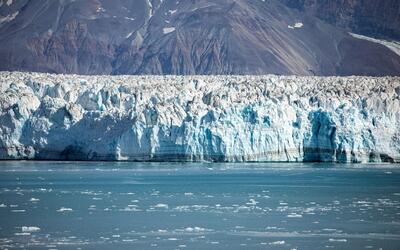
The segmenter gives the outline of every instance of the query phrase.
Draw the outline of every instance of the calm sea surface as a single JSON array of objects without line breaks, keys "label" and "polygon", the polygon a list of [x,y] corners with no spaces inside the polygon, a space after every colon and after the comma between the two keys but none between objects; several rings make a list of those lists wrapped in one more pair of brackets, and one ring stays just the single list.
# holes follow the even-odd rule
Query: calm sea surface
[{"label": "calm sea surface", "polygon": [[24,248],[29,249],[264,249],[323,249],[327,248],[346,249],[400,249],[400,165],[284,164],[254,163],[250,164],[128,163],[36,162],[0,162],[0,249]]}]

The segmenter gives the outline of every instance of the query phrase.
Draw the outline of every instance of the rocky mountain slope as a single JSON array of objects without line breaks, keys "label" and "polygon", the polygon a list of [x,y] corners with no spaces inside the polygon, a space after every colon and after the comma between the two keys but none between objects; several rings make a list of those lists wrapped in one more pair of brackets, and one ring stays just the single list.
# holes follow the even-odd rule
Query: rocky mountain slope
[{"label": "rocky mountain slope", "polygon": [[334,1],[318,0],[283,0],[287,6],[291,7],[303,12],[306,12],[336,26],[344,28],[354,33],[361,34],[377,38],[400,40],[400,1],[394,0],[385,0],[381,1],[371,0],[338,0]]},{"label": "rocky mountain slope", "polygon": [[315,161],[337,162],[361,162],[400,161],[400,77],[373,78],[369,77],[318,77],[268,76],[89,76],[0,72],[0,159],[93,160],[137,160],[160,161],[170,160],[189,161]]},{"label": "rocky mountain slope", "polygon": [[[400,17],[399,0],[343,0],[337,1],[303,0],[136,0],[0,0],[0,70],[37,71],[55,73],[104,74],[261,74],[328,75],[369,75],[373,76],[400,75],[400,52],[391,48],[400,46],[397,42],[400,37]],[[387,41],[390,45],[361,37],[352,36],[349,32]]]}]

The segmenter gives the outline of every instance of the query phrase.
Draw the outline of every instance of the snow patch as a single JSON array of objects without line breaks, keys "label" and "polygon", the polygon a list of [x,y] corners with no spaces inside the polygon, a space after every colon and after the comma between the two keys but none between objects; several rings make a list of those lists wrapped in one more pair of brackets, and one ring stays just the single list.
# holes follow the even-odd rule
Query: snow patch
[{"label": "snow patch", "polygon": [[391,50],[395,53],[400,56],[400,42],[396,41],[389,41],[377,39],[374,38],[361,35],[352,33],[348,33],[352,36],[359,39],[365,40],[383,45],[390,49]]},{"label": "snow patch", "polygon": [[135,31],[128,33],[125,38],[127,38],[131,37],[131,36],[134,32]]},{"label": "snow patch", "polygon": [[198,233],[201,232],[210,231],[205,228],[194,226],[196,227],[188,227],[184,229],[184,231],[189,232],[194,232]]},{"label": "snow patch", "polygon": [[288,25],[288,28],[291,29],[295,29],[302,28],[304,26],[302,22],[297,22],[293,25]]},{"label": "snow patch", "polygon": [[299,22],[298,22],[294,24],[294,28],[302,28],[303,27],[303,23]]},{"label": "snow patch", "polygon": [[167,209],[170,207],[166,204],[160,204],[162,203],[155,205],[154,208],[158,208]]},{"label": "snow patch", "polygon": [[151,2],[151,0],[147,0],[147,4],[149,9],[148,17],[149,16],[148,20],[150,20],[152,18],[153,14],[153,6]]},{"label": "snow patch", "polygon": [[285,241],[281,240],[283,241],[278,241],[270,242],[269,245],[281,245],[285,244]]},{"label": "snow patch", "polygon": [[96,10],[97,13],[106,12],[106,10],[104,8],[100,6],[100,8],[99,6]]},{"label": "snow patch", "polygon": [[15,13],[8,15],[4,17],[0,16],[0,24],[12,21],[13,20],[14,20],[19,13],[19,11],[16,11]]},{"label": "snow patch", "polygon": [[163,32],[164,34],[168,34],[175,31],[175,27],[165,27],[167,28],[163,28]]},{"label": "snow patch", "polygon": [[19,209],[21,210],[11,210],[11,212],[18,213],[23,213],[27,211],[23,209]]}]

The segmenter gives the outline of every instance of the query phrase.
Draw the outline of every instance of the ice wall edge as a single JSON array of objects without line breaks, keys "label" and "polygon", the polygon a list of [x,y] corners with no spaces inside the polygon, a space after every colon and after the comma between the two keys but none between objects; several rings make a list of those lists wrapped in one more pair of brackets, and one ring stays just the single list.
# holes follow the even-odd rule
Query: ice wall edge
[{"label": "ice wall edge", "polygon": [[202,161],[227,162],[400,162],[400,77],[308,77],[267,75],[263,76],[89,76],[12,72],[0,72],[0,160],[34,159],[39,160],[99,160],[122,161]]}]

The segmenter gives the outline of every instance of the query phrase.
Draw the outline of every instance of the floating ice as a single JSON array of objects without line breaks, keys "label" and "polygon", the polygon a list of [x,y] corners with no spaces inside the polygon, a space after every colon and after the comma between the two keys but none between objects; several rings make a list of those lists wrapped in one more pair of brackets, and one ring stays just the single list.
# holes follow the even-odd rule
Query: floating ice
[{"label": "floating ice", "polygon": [[176,8],[175,10],[169,10],[168,12],[172,15],[176,13],[177,12]]},{"label": "floating ice", "polygon": [[335,239],[331,238],[330,237],[329,242],[347,242],[347,239]]},{"label": "floating ice", "polygon": [[22,233],[16,233],[13,235],[20,236],[28,236],[32,234],[28,232],[24,232]]},{"label": "floating ice", "polygon": [[300,214],[292,213],[286,216],[289,218],[302,218],[302,215]]},{"label": "floating ice", "polygon": [[58,212],[71,212],[74,210],[71,208],[61,207],[61,208],[56,211]]},{"label": "floating ice", "polygon": [[155,205],[154,208],[161,208],[168,209],[168,205],[166,204],[160,204],[162,203]]},{"label": "floating ice", "polygon": [[269,245],[281,245],[285,244],[285,241],[281,240],[283,241],[278,241],[270,242]]},{"label": "floating ice", "polygon": [[400,42],[396,41],[389,41],[377,39],[374,38],[361,35],[352,33],[348,33],[352,36],[356,38],[365,40],[376,43],[381,44],[385,46],[391,50],[395,53],[400,56]]},{"label": "floating ice", "polygon": [[253,205],[254,206],[258,204],[260,202],[257,202],[257,201],[253,199],[249,199],[249,202],[246,203],[246,205]]},{"label": "floating ice", "polygon": [[21,232],[31,232],[29,233],[35,232],[39,232],[41,229],[39,227],[33,226],[22,226],[21,230],[23,231]]},{"label": "floating ice", "polygon": [[23,209],[18,209],[20,210],[11,210],[11,212],[18,213],[23,213],[27,211]]}]

